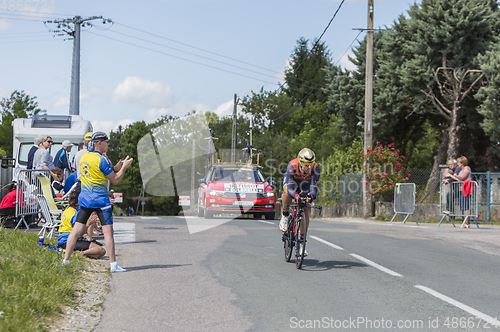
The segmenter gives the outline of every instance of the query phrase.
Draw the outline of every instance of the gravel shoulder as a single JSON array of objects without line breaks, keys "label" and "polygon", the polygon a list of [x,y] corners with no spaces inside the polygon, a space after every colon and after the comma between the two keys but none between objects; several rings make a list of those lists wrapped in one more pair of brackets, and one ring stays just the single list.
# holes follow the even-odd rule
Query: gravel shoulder
[{"label": "gravel shoulder", "polygon": [[109,266],[107,256],[106,259],[91,260],[88,268],[83,273],[82,282],[77,285],[78,289],[76,297],[74,300],[74,305],[62,308],[62,312],[50,326],[50,331],[76,331],[83,332],[92,331],[99,322],[101,318],[103,309],[104,295],[109,292],[108,283],[110,279]]}]

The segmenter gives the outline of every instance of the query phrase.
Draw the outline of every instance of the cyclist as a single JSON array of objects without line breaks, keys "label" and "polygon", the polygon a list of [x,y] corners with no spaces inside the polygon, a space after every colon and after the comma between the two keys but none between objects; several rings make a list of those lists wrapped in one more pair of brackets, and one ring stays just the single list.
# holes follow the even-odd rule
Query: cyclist
[{"label": "cyclist", "polygon": [[[282,232],[287,232],[287,221],[289,214],[288,207],[292,202],[292,198],[294,198],[298,201],[300,197],[304,197],[307,203],[311,203],[316,198],[317,190],[317,185],[320,175],[320,167],[315,161],[315,155],[313,151],[307,148],[303,148],[298,154],[297,158],[290,161],[288,165],[283,179],[282,212],[282,217],[279,224],[279,227]],[[309,208],[305,208],[304,211],[306,219],[305,230],[303,228],[303,224],[301,224],[301,236],[307,233],[309,222]],[[307,248],[304,254],[307,257]]]}]

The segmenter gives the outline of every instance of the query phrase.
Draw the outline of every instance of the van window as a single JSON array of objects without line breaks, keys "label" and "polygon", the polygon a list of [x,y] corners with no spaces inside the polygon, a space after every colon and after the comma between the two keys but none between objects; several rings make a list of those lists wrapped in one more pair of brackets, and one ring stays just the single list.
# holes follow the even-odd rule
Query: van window
[{"label": "van window", "polygon": [[30,150],[33,145],[33,143],[21,143],[19,153],[19,158],[18,156],[19,161],[18,161],[20,165],[22,165],[26,166],[28,161],[28,154]]},{"label": "van window", "polygon": [[[33,145],[33,143],[21,143],[19,153],[19,164],[22,165],[27,166],[28,160],[28,154],[30,150]],[[54,160],[57,153],[62,147],[62,143],[54,143],[51,147],[49,151],[49,152]],[[78,146],[74,145],[73,146],[70,153],[70,159],[72,159],[78,150]],[[73,160],[70,160],[70,164],[71,162]]]}]

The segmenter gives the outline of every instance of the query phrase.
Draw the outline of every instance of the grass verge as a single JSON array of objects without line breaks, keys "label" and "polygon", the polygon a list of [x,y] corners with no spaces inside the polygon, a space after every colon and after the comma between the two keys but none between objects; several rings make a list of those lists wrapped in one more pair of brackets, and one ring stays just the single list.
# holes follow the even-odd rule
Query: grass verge
[{"label": "grass verge", "polygon": [[[48,250],[38,247],[38,237],[36,233],[30,233],[0,229],[0,331],[49,331],[50,323],[57,313],[61,313],[61,306],[70,305],[77,289],[75,282],[85,269],[87,263],[84,257],[72,254],[70,266],[62,266],[62,254],[53,250]],[[56,239],[45,239],[46,243],[56,245]]]}]

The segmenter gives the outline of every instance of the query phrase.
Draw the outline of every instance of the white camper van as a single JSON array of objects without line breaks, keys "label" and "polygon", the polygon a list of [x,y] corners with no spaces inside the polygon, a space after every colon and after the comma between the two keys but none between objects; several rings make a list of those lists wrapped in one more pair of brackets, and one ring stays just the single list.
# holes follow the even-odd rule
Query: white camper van
[{"label": "white camper van", "polygon": [[36,136],[40,135],[52,137],[53,143],[49,151],[54,158],[57,151],[61,149],[63,140],[70,140],[74,145],[69,156],[74,156],[78,149],[78,145],[83,139],[87,132],[93,131],[92,126],[88,120],[84,120],[81,115],[35,115],[30,119],[22,118],[14,119],[12,124],[13,128],[13,155],[16,167],[26,168],[28,159],[28,153],[32,146]]}]

